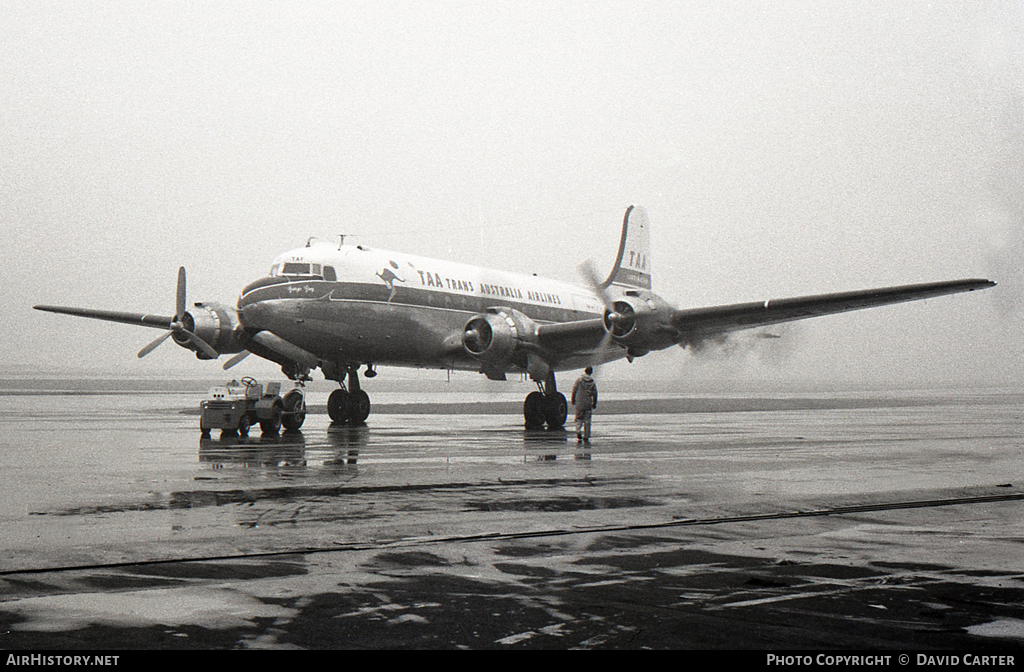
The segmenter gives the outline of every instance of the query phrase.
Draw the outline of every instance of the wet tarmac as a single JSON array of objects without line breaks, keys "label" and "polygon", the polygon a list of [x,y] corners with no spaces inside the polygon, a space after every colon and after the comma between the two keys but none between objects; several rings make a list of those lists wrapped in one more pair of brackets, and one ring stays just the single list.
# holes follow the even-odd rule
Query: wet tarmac
[{"label": "wet tarmac", "polygon": [[0,531],[0,649],[418,648],[654,648],[788,650],[830,649],[983,651],[1019,648],[1024,641],[1024,393],[997,391],[792,395],[770,398],[667,395],[652,399],[608,396],[589,445],[579,445],[571,432],[523,431],[514,400],[497,400],[462,411],[441,400],[382,399],[365,427],[333,427],[324,414],[309,416],[300,434],[200,439],[194,408],[200,396],[118,394],[0,394]]}]

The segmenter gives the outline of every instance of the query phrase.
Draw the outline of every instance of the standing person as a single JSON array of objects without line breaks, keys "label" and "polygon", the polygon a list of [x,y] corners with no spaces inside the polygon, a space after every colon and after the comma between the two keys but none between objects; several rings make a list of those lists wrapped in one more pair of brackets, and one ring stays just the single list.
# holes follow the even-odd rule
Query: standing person
[{"label": "standing person", "polygon": [[572,397],[571,401],[576,410],[575,419],[577,437],[578,441],[589,441],[591,430],[592,411],[597,406],[598,394],[596,383],[592,377],[593,370],[592,366],[587,366],[581,376],[575,383],[572,390]]}]

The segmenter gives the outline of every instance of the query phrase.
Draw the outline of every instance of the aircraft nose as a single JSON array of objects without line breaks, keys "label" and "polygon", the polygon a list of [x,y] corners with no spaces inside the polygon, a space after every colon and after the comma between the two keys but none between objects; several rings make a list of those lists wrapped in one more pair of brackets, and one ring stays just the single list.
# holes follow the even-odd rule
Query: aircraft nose
[{"label": "aircraft nose", "polygon": [[278,320],[277,313],[280,312],[266,302],[255,302],[247,305],[241,310],[243,322],[246,328],[257,330],[271,329]]},{"label": "aircraft nose", "polygon": [[265,309],[258,303],[250,303],[242,308],[240,311],[243,323],[247,328],[258,329],[263,329],[262,325]]},{"label": "aircraft nose", "polygon": [[241,309],[243,322],[245,327],[252,330],[265,330],[278,332],[289,331],[302,321],[299,314],[300,306],[294,301],[276,299],[250,303]]}]

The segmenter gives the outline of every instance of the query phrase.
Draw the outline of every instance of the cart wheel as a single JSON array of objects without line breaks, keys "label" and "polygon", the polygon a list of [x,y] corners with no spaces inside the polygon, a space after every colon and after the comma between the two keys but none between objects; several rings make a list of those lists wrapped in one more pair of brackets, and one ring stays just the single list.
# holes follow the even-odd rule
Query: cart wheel
[{"label": "cart wheel", "polygon": [[286,431],[296,431],[300,429],[304,422],[306,416],[304,399],[302,393],[295,390],[292,390],[285,395],[283,399],[284,413],[282,417],[282,424]]},{"label": "cart wheel", "polygon": [[277,434],[280,430],[282,421],[283,405],[278,401],[273,405],[270,417],[260,421],[260,425],[261,429],[264,434]]}]

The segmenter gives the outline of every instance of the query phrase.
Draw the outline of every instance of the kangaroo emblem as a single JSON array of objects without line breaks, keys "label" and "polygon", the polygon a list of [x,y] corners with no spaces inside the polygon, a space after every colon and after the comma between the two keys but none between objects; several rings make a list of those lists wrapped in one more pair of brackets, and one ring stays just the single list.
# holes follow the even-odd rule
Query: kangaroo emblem
[{"label": "kangaroo emblem", "polygon": [[[386,303],[390,303],[397,291],[394,285],[394,281],[405,282],[405,280],[397,275],[389,268],[385,267],[379,272],[375,274],[378,277],[386,284],[390,291],[390,295]],[[397,263],[393,261],[389,261],[390,267],[396,270],[399,268]]]}]

